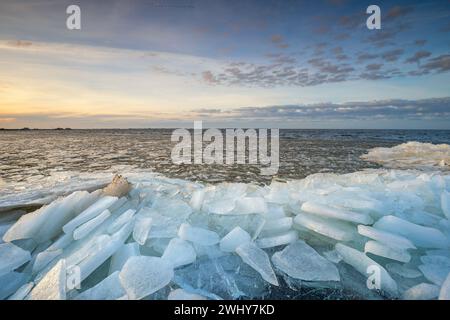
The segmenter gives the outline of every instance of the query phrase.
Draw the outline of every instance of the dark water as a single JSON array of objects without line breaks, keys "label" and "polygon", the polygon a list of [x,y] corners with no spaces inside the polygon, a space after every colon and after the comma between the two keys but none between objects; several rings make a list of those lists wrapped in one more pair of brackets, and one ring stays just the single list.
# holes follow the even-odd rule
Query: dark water
[{"label": "dark water", "polygon": [[[176,143],[170,140],[173,129],[128,129],[126,130],[63,130],[0,131],[0,178],[7,182],[18,182],[33,176],[46,176],[53,172],[77,171],[84,172],[94,172],[122,165],[155,171],[171,177],[210,182],[230,181],[267,183],[272,180],[272,176],[261,176],[259,165],[179,165],[173,164],[170,157],[172,149]],[[359,157],[373,147],[390,147],[408,141],[414,141],[438,143],[450,143],[450,131],[418,130],[280,130],[280,167],[276,179],[299,179],[313,173],[322,172],[347,173],[367,168],[375,168],[379,166],[362,160]]]}]

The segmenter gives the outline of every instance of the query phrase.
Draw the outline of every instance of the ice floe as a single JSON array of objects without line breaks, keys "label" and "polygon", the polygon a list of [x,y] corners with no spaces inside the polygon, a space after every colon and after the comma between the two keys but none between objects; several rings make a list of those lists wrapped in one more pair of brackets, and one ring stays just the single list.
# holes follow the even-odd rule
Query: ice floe
[{"label": "ice floe", "polygon": [[372,149],[366,154],[362,156],[363,159],[369,161],[378,163],[390,168],[405,169],[409,169],[413,168],[418,169],[431,169],[438,168],[444,170],[450,170],[450,145],[446,144],[436,144],[416,142],[407,142],[391,148],[380,148],[380,147]]},{"label": "ice floe", "polygon": [[[441,171],[394,170],[379,169],[345,174],[315,174],[301,180],[276,181],[266,186],[237,183],[205,184],[169,178],[153,174],[125,175],[131,184],[119,179],[105,189],[73,191],[30,213],[14,209],[1,213],[0,222],[0,298],[8,299],[227,299],[272,297],[270,293],[300,288],[304,285],[354,292],[360,298],[448,299],[450,264],[450,228],[448,201],[450,176]],[[375,271],[379,273],[379,284],[372,277]]]}]

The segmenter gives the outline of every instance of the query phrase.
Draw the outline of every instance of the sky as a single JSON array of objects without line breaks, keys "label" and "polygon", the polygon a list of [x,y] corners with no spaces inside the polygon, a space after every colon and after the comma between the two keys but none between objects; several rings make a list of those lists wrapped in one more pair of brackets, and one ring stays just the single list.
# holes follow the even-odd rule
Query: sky
[{"label": "sky", "polygon": [[[334,128],[450,129],[450,0],[429,1],[301,0],[134,0],[127,1],[73,0],[0,0],[0,128],[53,128],[60,127],[83,128],[121,128],[192,127],[194,120],[202,120],[205,127]],[[73,3],[81,8],[81,30],[69,30],[66,26],[66,8]],[[368,30],[366,8],[373,3],[381,8],[381,30]]]}]

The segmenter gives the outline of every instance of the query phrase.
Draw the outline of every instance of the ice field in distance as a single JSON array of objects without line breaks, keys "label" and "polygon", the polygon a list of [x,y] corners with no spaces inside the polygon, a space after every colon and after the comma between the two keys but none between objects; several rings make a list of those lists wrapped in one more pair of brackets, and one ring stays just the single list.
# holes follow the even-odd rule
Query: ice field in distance
[{"label": "ice field in distance", "polygon": [[[450,299],[450,176],[445,167],[448,163],[443,156],[448,148],[440,145],[434,153],[429,145],[414,143],[414,151],[410,151],[410,144],[381,151],[372,150],[367,154],[385,158],[387,164],[406,162],[417,167],[411,170],[373,169],[345,174],[322,173],[311,175],[304,179],[281,182],[274,181],[268,186],[238,183],[205,184],[169,178],[152,173],[124,172],[125,178],[116,178],[114,183],[105,188],[75,191],[54,200],[37,210],[23,215],[15,209],[3,209],[0,221],[0,299],[210,299],[265,298],[279,286],[293,291],[305,286],[352,292],[359,298],[410,299]],[[369,290],[366,285],[368,267],[375,267],[380,271],[380,290]],[[73,270],[78,270],[82,281],[80,289],[67,287]],[[101,177],[100,186],[106,184],[105,177]],[[421,154],[428,155],[420,161]]]}]

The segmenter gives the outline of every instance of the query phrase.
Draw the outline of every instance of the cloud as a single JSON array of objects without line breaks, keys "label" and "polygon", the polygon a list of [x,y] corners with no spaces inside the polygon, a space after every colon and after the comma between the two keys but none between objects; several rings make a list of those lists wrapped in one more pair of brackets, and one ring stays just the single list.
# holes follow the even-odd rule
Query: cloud
[{"label": "cloud", "polygon": [[359,62],[369,60],[374,59],[378,57],[378,55],[374,54],[364,53],[362,53],[358,55],[357,59]]},{"label": "cloud", "polygon": [[404,51],[403,49],[394,49],[385,52],[381,54],[381,56],[385,61],[392,62],[397,61],[400,55],[401,55],[405,52]]},{"label": "cloud", "polygon": [[383,65],[384,64],[370,64],[366,66],[366,70],[371,71],[373,71],[380,70]]},{"label": "cloud", "polygon": [[428,60],[428,62],[424,64],[421,68],[423,71],[428,72],[435,71],[439,73],[442,72],[450,71],[450,54],[444,54],[446,55],[441,55],[432,59]]},{"label": "cloud", "polygon": [[386,16],[388,19],[393,20],[403,17],[410,13],[414,11],[412,7],[398,6],[393,6],[388,12]]},{"label": "cloud", "polygon": [[450,119],[450,97],[438,98],[418,100],[392,100],[361,102],[351,102],[340,104],[327,103],[304,105],[285,105],[261,107],[244,107],[230,110],[208,109],[200,109],[203,116],[214,115],[215,119],[226,119],[230,120],[247,119],[263,119],[275,121],[280,120],[289,120],[312,119],[316,120],[363,119],[367,119],[368,117],[380,119],[408,119],[412,120],[439,119]]},{"label": "cloud", "polygon": [[285,41],[283,36],[278,34],[274,34],[276,35],[272,35],[270,39],[271,43],[275,45],[276,47],[284,49],[289,47],[289,46]]},{"label": "cloud", "polygon": [[17,119],[15,118],[0,118],[0,123],[6,123],[13,122]]},{"label": "cloud", "polygon": [[415,40],[414,43],[415,45],[420,46],[424,46],[427,42],[427,40],[423,39],[417,39],[419,40]]},{"label": "cloud", "polygon": [[427,51],[419,51],[414,54],[414,55],[407,59],[406,60],[407,63],[419,63],[421,59],[430,57],[431,56],[431,52]]}]

